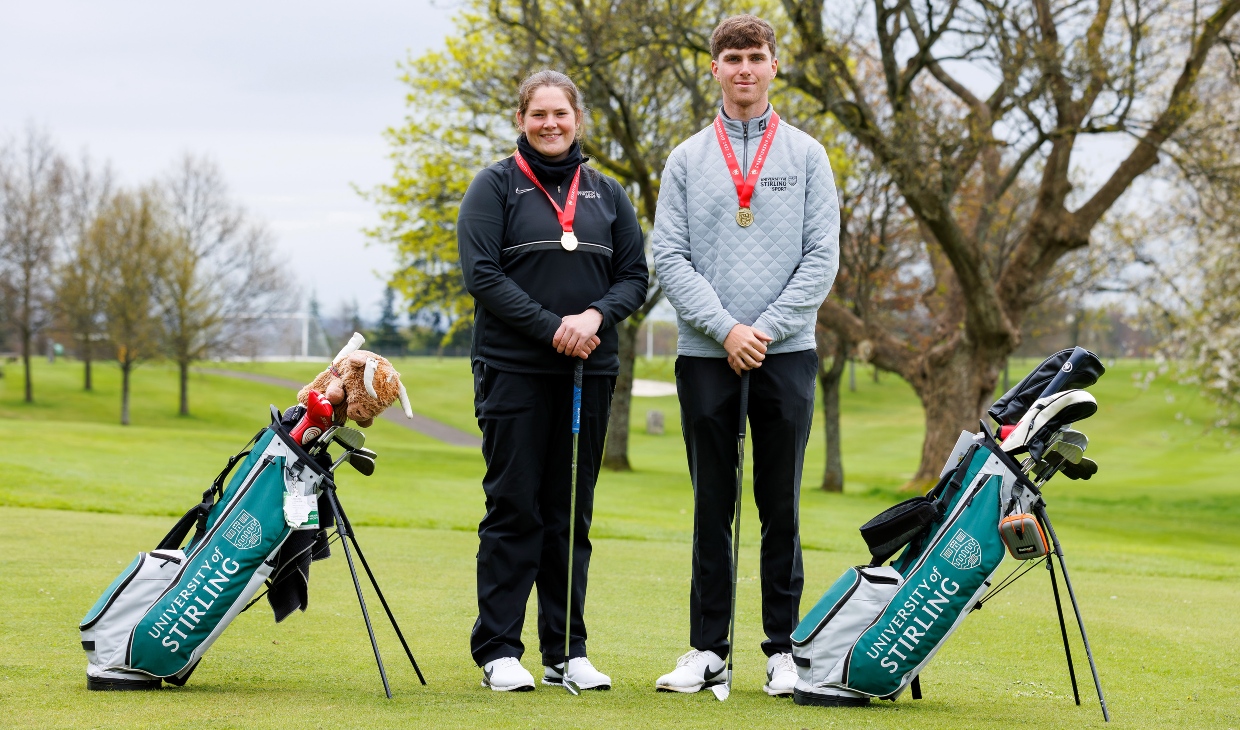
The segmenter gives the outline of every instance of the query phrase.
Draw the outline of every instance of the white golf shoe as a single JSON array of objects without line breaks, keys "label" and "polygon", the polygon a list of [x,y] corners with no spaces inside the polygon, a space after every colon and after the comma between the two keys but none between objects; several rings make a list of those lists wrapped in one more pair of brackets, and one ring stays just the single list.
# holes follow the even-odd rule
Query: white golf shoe
[{"label": "white golf shoe", "polygon": [[679,658],[675,670],[658,678],[656,685],[657,691],[669,691],[685,693],[695,693],[706,687],[726,682],[726,669],[723,659],[712,651],[692,650]]},{"label": "white golf shoe", "polygon": [[488,687],[495,691],[531,691],[535,688],[533,676],[522,666],[519,660],[513,657],[503,657],[487,663],[483,668],[483,674],[482,687]]},{"label": "white golf shoe", "polygon": [[768,660],[766,672],[768,680],[762,689],[770,696],[792,695],[798,679],[798,674],[791,653],[778,653],[771,656]]},{"label": "white golf shoe", "polygon": [[[578,657],[568,660],[568,677],[581,690],[611,690],[611,681],[610,677],[598,671],[586,657]],[[546,666],[542,683],[551,686],[563,686],[563,664],[552,666]]]}]

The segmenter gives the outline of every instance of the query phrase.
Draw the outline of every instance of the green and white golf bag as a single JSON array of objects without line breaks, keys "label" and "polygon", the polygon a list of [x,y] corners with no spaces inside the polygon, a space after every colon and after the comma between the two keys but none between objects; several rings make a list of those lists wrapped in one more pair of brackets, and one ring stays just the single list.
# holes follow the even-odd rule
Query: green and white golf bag
[{"label": "green and white golf bag", "polygon": [[[884,512],[861,529],[875,558],[871,565],[849,568],[811,609],[792,634],[793,653],[799,676],[793,697],[798,704],[863,705],[871,698],[895,699],[918,676],[985,593],[1006,551],[998,527],[1002,517],[1016,507],[1025,510],[1036,495],[1026,487],[988,435],[963,433],[938,484],[927,496],[911,499]],[[901,556],[889,565],[882,564],[904,546]]]},{"label": "green and white golf bag", "polygon": [[[108,587],[80,623],[81,638],[88,660],[87,676],[90,689],[138,689],[159,687],[162,681],[183,686],[204,654],[268,579],[276,565],[276,555],[294,529],[318,529],[317,498],[322,482],[331,477],[291,440],[276,418],[253,438],[250,447],[232,458],[199,503],[184,516],[153,551],[140,553]],[[223,483],[239,461],[240,466],[226,488]],[[192,528],[196,533],[187,545],[181,546]]]}]

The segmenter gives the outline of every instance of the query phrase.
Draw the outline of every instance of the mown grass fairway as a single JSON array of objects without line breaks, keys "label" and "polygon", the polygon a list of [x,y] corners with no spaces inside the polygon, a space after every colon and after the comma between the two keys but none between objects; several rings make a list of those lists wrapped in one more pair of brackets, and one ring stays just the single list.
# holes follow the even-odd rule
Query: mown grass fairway
[{"label": "mown grass fairway", "polygon": [[[380,421],[367,434],[380,464],[370,480],[347,470],[339,480],[342,499],[430,684],[420,687],[389,627],[374,617],[396,699],[385,700],[342,555],[314,565],[310,609],[276,626],[263,602],[233,623],[184,688],[148,693],[87,692],[76,624],[100,592],[137,551],[150,549],[267,418],[267,403],[291,404],[291,391],[219,376],[195,375],[191,387],[192,418],[176,418],[176,373],[154,364],[136,372],[132,427],[116,426],[119,403],[116,369],[99,367],[95,393],[81,392],[79,364],[37,365],[34,406],[21,403],[20,369],[9,365],[0,384],[0,686],[6,727],[372,727],[927,728],[1102,727],[1080,641],[1072,645],[1084,706],[1073,705],[1048,583],[1039,569],[967,620],[923,675],[924,698],[849,710],[798,707],[763,695],[756,510],[746,499],[740,592],[736,689],[725,704],[708,695],[655,694],[652,684],[686,648],[691,504],[674,397],[635,400],[631,474],[604,474],[598,489],[588,612],[591,659],[617,683],[613,691],[574,698],[554,687],[510,696],[482,689],[467,650],[474,617],[474,530],[483,510],[480,456]],[[1240,625],[1234,620],[1240,575],[1240,437],[1203,429],[1213,411],[1189,390],[1158,382],[1149,392],[1132,387],[1136,365],[1119,364],[1094,389],[1102,410],[1082,425],[1102,472],[1088,483],[1055,479],[1046,492],[1082,604],[1116,727],[1240,727]],[[827,495],[815,489],[824,461],[820,434],[812,440],[801,501],[807,609],[846,566],[869,559],[855,527],[900,497],[895,491],[915,468],[922,428],[920,409],[908,388],[889,375],[876,385],[859,369],[857,393],[844,392],[846,495]],[[468,365],[463,359],[398,361],[416,411],[474,432]],[[305,381],[320,368],[308,364],[226,365]],[[526,668],[539,673],[533,602],[526,622]],[[643,433],[647,408],[663,409],[668,433],[658,438]],[[643,363],[639,376],[671,379],[669,362]],[[1011,367],[1017,378],[1032,362]]]}]

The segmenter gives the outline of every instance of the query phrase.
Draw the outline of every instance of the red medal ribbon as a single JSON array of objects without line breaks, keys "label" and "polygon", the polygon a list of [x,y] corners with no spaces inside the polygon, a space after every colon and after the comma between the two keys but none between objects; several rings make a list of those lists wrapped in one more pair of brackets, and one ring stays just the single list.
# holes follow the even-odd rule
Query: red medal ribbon
[{"label": "red medal ribbon", "polygon": [[565,207],[561,208],[539,181],[519,151],[514,151],[514,158],[517,165],[536,187],[543,192],[551,203],[555,210],[563,232],[572,233],[581,169],[580,164],[576,169],[569,189]]},{"label": "red medal ribbon", "polygon": [[780,119],[777,113],[772,111],[768,125],[762,137],[758,148],[746,177],[742,178],[738,161],[728,138],[722,115],[718,115],[714,122],[716,136],[737,191],[740,209],[748,209],[764,163],[775,135]]}]

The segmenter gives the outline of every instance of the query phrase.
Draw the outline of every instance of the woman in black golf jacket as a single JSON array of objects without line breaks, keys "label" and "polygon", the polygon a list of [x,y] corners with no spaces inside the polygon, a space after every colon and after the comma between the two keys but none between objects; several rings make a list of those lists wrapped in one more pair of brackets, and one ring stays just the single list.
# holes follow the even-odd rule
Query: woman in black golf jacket
[{"label": "woman in black golf jacket", "polygon": [[[609,689],[611,681],[586,660],[586,632],[582,616],[590,555],[589,529],[593,496],[619,363],[616,326],[644,303],[648,282],[643,236],[630,202],[619,184],[587,166],[577,138],[584,114],[579,91],[567,76],[546,70],[528,77],[520,86],[516,122],[521,133],[515,153],[478,173],[463,199],[458,216],[458,245],[466,286],[476,300],[472,352],[476,414],[484,439],[486,514],[479,527],[477,578],[479,614],[471,635],[472,656],[484,673],[483,685],[498,690],[533,690],[533,676],[520,665],[525,608],[532,585],[538,585],[538,625],[545,684],[561,684],[564,671],[582,689]],[[566,668],[564,653],[572,441],[572,373],[577,357],[584,361],[573,573],[570,658]]]}]

